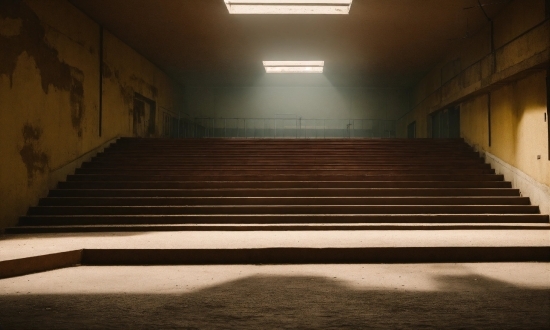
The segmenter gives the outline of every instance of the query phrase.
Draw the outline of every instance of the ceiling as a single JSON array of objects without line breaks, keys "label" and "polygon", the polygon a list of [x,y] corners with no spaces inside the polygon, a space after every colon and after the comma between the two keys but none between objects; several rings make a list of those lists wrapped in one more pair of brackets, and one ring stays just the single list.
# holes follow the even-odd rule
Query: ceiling
[{"label": "ceiling", "polygon": [[[487,24],[487,19],[478,4],[478,0],[354,0],[349,15],[230,15],[222,0],[69,0],[76,6],[184,85],[237,86],[262,84],[316,84],[315,75],[280,75],[275,79],[266,79],[262,60],[325,60],[324,80],[335,86],[379,86],[405,88],[411,87],[454,46]],[[480,0],[489,17],[494,17],[508,0]]]}]

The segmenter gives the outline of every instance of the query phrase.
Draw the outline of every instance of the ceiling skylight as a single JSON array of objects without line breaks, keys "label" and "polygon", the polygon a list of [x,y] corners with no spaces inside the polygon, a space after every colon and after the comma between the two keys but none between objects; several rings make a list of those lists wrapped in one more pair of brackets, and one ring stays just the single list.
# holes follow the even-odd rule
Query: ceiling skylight
[{"label": "ceiling skylight", "polygon": [[324,61],[263,61],[263,64],[267,73],[323,73]]},{"label": "ceiling skylight", "polygon": [[230,14],[349,14],[350,8],[353,0],[224,0]]}]

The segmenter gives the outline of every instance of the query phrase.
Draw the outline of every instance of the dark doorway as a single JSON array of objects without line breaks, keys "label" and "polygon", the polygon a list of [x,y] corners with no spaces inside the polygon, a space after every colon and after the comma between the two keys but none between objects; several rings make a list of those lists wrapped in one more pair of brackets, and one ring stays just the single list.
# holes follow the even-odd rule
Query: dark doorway
[{"label": "dark doorway", "polygon": [[139,137],[150,137],[156,135],[156,102],[141,95],[136,92],[134,97],[133,116],[133,132],[134,136]]},{"label": "dark doorway", "polygon": [[416,138],[416,121],[415,121],[411,123],[407,126],[407,138]]},{"label": "dark doorway", "polygon": [[460,109],[457,105],[456,107],[441,110],[430,115],[431,119],[431,138],[460,138]]}]

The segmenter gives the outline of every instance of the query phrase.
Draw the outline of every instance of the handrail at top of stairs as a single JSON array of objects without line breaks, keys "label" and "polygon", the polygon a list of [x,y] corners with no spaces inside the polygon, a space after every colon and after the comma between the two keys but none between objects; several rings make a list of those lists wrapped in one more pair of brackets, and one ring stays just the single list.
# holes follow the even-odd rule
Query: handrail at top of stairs
[{"label": "handrail at top of stairs", "polygon": [[368,119],[306,119],[299,117],[293,118],[180,118],[177,138],[185,138],[291,138],[297,139],[304,138],[308,139],[315,138],[391,138],[396,137],[396,121],[392,120]]}]

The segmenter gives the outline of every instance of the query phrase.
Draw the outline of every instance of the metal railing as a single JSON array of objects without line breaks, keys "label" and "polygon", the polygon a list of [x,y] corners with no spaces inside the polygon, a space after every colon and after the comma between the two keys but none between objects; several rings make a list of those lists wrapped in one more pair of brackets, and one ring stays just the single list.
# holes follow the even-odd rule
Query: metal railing
[{"label": "metal railing", "polygon": [[[392,138],[396,136],[396,122],[389,120],[355,119],[316,119],[288,118],[197,118],[193,119],[187,118],[176,118],[179,124],[177,128],[177,137],[182,138],[274,138],[312,139],[317,138]],[[173,120],[168,118],[164,123],[172,125]],[[171,127],[171,131],[176,130]]]},{"label": "metal railing", "polygon": [[179,135],[179,125],[180,119],[179,115],[175,112],[171,110],[161,107],[159,107],[162,115],[162,136],[166,137],[177,138]]}]

